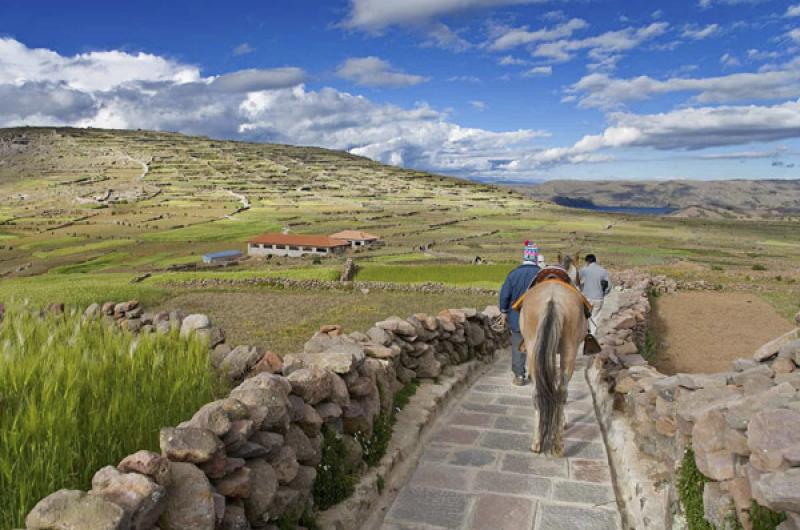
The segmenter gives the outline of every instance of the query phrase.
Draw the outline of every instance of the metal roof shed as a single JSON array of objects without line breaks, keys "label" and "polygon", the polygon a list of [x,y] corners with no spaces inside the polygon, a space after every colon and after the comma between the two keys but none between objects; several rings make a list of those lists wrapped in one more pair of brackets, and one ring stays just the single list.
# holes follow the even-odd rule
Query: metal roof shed
[{"label": "metal roof shed", "polygon": [[208,264],[218,262],[231,261],[237,259],[242,256],[242,252],[237,250],[231,250],[229,251],[224,251],[212,253],[207,254],[203,256],[203,262]]}]

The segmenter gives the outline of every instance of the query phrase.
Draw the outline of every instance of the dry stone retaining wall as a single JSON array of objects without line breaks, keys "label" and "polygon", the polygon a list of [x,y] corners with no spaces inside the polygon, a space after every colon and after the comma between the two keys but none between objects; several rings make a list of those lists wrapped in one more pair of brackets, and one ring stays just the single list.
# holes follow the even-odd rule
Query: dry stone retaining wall
[{"label": "dry stone retaining wall", "polygon": [[[207,339],[212,350],[212,365],[236,385],[227,397],[204,405],[187,421],[175,427],[164,427],[160,433],[161,454],[142,450],[123,459],[116,467],[108,466],[95,473],[90,491],[60,490],[41,500],[26,518],[27,529],[138,530],[242,530],[261,528],[277,529],[276,522],[282,515],[299,515],[313,505],[312,493],[323,450],[323,429],[329,428],[343,441],[359,467],[365,468],[357,436],[370,436],[377,417],[392,410],[395,393],[411,380],[445,378],[449,388],[476,371],[476,361],[491,358],[496,350],[508,345],[509,335],[492,329],[492,319],[499,314],[498,308],[445,310],[437,315],[416,314],[406,319],[391,317],[378,323],[365,333],[343,334],[339,326],[325,326],[306,343],[303,352],[282,358],[248,346],[231,347],[224,342],[224,334],[203,314],[145,313],[135,301],[91,305],[84,314],[85,319],[100,319],[135,333],[165,333],[177,329],[183,335],[199,334]],[[370,474],[367,486],[357,489],[358,509],[326,513],[324,528],[346,528],[342,516],[352,522],[367,518],[372,497],[363,491],[376,489],[376,474]],[[379,468],[388,472],[402,456],[397,448],[385,456]],[[429,392],[431,414],[447,393]],[[425,419],[413,422],[417,436]]]},{"label": "dry stone retaining wall", "polygon": [[498,289],[471,287],[458,287],[436,282],[414,283],[404,283],[361,281],[296,280],[284,278],[250,278],[242,279],[220,278],[203,279],[180,281],[166,281],[165,285],[180,287],[197,288],[241,286],[265,286],[281,288],[291,288],[307,290],[379,290],[409,292],[434,293],[460,292],[470,294],[478,294],[497,295]]},{"label": "dry stone retaining wall", "polygon": [[795,330],[763,346],[751,358],[733,361],[730,372],[709,374],[680,374],[669,376],[659,373],[634,351],[629,337],[640,337],[649,307],[647,293],[664,285],[648,277],[631,275],[624,282],[631,290],[608,324],[610,330],[602,353],[598,355],[587,376],[593,389],[601,421],[604,425],[612,461],[631,525],[635,528],[682,528],[676,492],[677,471],[687,449],[693,448],[697,469],[709,479],[703,490],[704,517],[716,528],[731,528],[736,518],[745,530],[751,529],[750,510],[752,501],[778,512],[785,512],[788,520],[780,525],[781,530],[800,529],[800,357],[800,330]]}]

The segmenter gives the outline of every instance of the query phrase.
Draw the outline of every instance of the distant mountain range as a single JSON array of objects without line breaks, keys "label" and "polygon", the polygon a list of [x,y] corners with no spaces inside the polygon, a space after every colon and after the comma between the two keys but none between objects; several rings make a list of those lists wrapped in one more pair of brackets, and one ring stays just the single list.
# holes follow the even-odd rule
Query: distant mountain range
[{"label": "distant mountain range", "polygon": [[729,212],[740,214],[749,212],[780,215],[800,213],[800,180],[734,180],[700,181],[679,180],[663,181],[604,181],[555,180],[537,184],[511,185],[511,187],[532,197],[566,206],[586,208],[611,207],[636,208],[672,208],[679,211],[673,215],[702,216],[717,216]]}]

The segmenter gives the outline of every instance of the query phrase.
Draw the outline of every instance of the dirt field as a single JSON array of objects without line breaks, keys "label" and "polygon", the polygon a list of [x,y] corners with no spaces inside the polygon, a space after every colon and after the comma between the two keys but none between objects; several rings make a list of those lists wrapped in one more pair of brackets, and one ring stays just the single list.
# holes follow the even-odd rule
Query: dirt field
[{"label": "dirt field", "polygon": [[366,331],[376,322],[392,315],[406,317],[416,312],[435,314],[446,308],[474,307],[482,310],[487,304],[496,304],[496,297],[453,293],[441,294],[373,291],[366,295],[359,292],[342,292],[324,291],[304,292],[287,290],[253,289],[245,291],[206,291],[181,294],[163,303],[160,309],[165,310],[179,309],[188,313],[197,312],[208,314],[214,322],[224,329],[229,345],[246,344],[261,346],[282,355],[302,351],[304,343],[324,324],[340,324],[346,332]]},{"label": "dirt field", "polygon": [[730,362],[739,357],[750,357],[755,349],[769,340],[791,329],[792,325],[764,300],[753,294],[729,292],[683,292],[656,299],[653,323],[651,328],[659,342],[655,365],[663,373],[671,374],[679,372],[719,372],[729,370]]}]

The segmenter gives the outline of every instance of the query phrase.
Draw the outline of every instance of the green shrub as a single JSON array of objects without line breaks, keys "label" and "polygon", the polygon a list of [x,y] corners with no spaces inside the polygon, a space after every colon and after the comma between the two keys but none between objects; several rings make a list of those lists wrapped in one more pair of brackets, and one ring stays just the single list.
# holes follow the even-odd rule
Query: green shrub
[{"label": "green shrub", "polygon": [[767,267],[762,264],[755,264],[752,266],[752,270],[757,271],[766,271],[767,269]]},{"label": "green shrub", "polygon": [[289,512],[285,513],[275,522],[279,530],[295,530],[299,527],[303,527],[309,530],[320,530],[313,515],[310,510],[307,510],[299,515],[295,512]]},{"label": "green shrub", "polygon": [[[406,406],[411,397],[416,391],[419,385],[418,381],[414,380],[404,386],[395,396],[391,413],[380,412],[374,420],[372,434],[368,436],[362,434],[355,436],[361,445],[363,453],[363,459],[369,467],[373,467],[379,463],[381,459],[386,453],[393,432],[392,428],[396,420],[396,413]],[[384,390],[380,385],[378,385],[379,393],[382,398]]]},{"label": "green shrub", "polygon": [[61,488],[89,489],[92,474],[102,466],[116,463],[123,457],[139,449],[159,450],[158,433],[162,426],[173,425],[187,419],[201,406],[222,392],[209,365],[207,345],[195,340],[182,340],[176,335],[131,335],[97,322],[82,324],[80,314],[40,317],[27,306],[11,304],[0,327],[0,402],[0,492],[0,528],[23,527],[23,518],[39,499]]},{"label": "green shrub", "polygon": [[385,454],[392,434],[392,428],[394,421],[394,415],[392,415],[380,412],[373,422],[373,428],[371,436],[357,435],[356,438],[361,445],[363,453],[363,459],[369,467],[373,467],[379,463],[381,459]]},{"label": "green shrub", "polygon": [[357,479],[357,470],[351,465],[347,447],[339,435],[332,429],[326,426],[323,430],[322,458],[317,468],[317,474],[313,488],[313,496],[316,506],[323,511],[347,498],[353,493]]},{"label": "green shrub", "polygon": [[403,409],[407,405],[411,398],[416,392],[419,386],[419,382],[416,380],[412,380],[396,393],[394,399],[394,406],[396,412]]},{"label": "green shrub", "polygon": [[714,271],[722,271],[725,269],[721,266],[716,264],[711,266],[711,270]]},{"label": "green shrub", "polygon": [[[704,484],[710,480],[697,469],[693,450],[689,448],[685,453],[678,475],[678,492],[686,517],[689,530],[713,530],[713,528],[704,518],[703,494]],[[775,512],[753,501],[749,513],[754,530],[775,530],[786,518],[785,514]],[[742,528],[738,520],[730,520],[731,526],[738,530]],[[735,519],[735,515],[731,515],[731,519]]]},{"label": "green shrub", "polygon": [[648,294],[649,298],[658,298],[661,296],[661,292],[655,288],[651,288]]},{"label": "green shrub", "polygon": [[[358,478],[358,471],[350,463],[350,456],[344,442],[334,430],[326,426],[323,430],[322,460],[317,467],[317,476],[314,484],[313,493],[315,503],[318,508],[324,510],[338,503],[352,495]],[[374,419],[372,434],[368,435],[360,433],[355,437],[362,447],[364,462],[371,467],[376,466],[385,454],[392,434],[392,427],[396,418],[396,413],[404,408],[416,391],[419,385],[418,381],[411,381],[395,394],[393,408],[390,414],[382,412]],[[383,393],[383,388],[379,385],[379,393]]]},{"label": "green shrub", "polygon": [[653,332],[648,329],[645,333],[644,341],[643,345],[639,349],[639,353],[647,362],[654,362],[658,349],[658,341]]},{"label": "green shrub", "polygon": [[689,530],[713,530],[712,526],[704,519],[703,492],[704,484],[709,480],[701,474],[696,465],[694,451],[689,447],[685,453],[679,471],[677,486],[680,500],[686,517]]},{"label": "green shrub", "polygon": [[786,515],[782,513],[778,513],[760,505],[754,500],[752,503],[750,510],[750,516],[753,527],[753,530],[775,530],[782,522],[786,520]]}]

